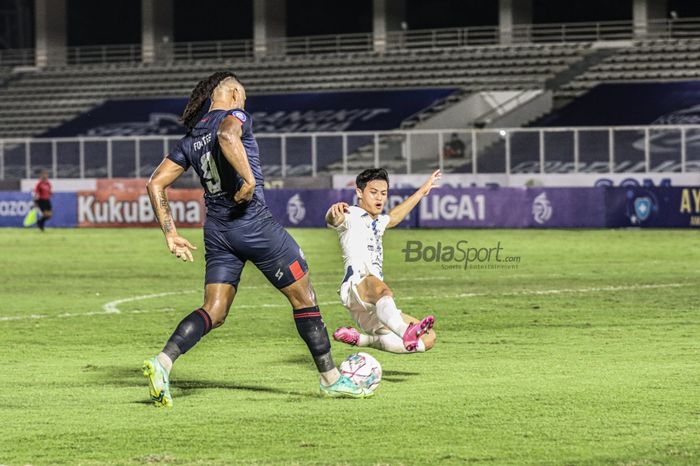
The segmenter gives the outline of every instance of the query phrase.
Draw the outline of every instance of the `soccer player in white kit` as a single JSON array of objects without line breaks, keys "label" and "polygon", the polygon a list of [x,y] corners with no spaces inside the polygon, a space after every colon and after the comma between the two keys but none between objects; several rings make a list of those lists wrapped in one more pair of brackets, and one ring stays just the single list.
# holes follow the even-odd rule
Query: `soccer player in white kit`
[{"label": "soccer player in white kit", "polygon": [[334,339],[350,345],[367,346],[394,353],[423,352],[433,347],[436,335],[432,329],[435,317],[429,316],[419,320],[402,312],[395,304],[392,291],[383,280],[382,265],[383,260],[382,237],[386,228],[391,228],[399,224],[431,189],[436,187],[435,183],[442,175],[437,169],[417,191],[387,214],[382,213],[387,198],[389,183],[387,171],[382,168],[365,170],[356,177],[357,206],[351,206],[343,202],[332,205],[326,215],[327,225],[337,231],[344,257],[345,275],[339,291],[342,302],[364,333],[352,327],[340,327],[333,334]]}]

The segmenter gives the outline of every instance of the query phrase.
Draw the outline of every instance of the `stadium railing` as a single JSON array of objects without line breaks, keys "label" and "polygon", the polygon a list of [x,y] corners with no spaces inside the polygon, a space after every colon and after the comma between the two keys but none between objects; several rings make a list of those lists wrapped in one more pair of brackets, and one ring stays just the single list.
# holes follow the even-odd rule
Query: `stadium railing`
[{"label": "stadium railing", "polygon": [[[68,64],[98,64],[142,61],[146,57],[158,61],[224,60],[234,58],[252,59],[257,55],[288,56],[323,54],[370,53],[380,51],[387,52],[415,49],[430,49],[488,45],[534,43],[554,43],[584,41],[642,40],[665,39],[700,38],[700,18],[652,19],[645,24],[635,23],[631,20],[620,21],[530,24],[518,24],[509,29],[501,29],[497,26],[489,26],[397,31],[390,31],[383,37],[375,37],[370,33],[363,33],[276,38],[263,43],[257,43],[250,39],[221,41],[163,43],[152,49],[145,49],[139,44],[66,47],[65,54]],[[35,49],[0,50],[0,67],[35,65]],[[52,53],[61,52],[56,48],[52,48]]]},{"label": "stadium railing", "polygon": [[[700,125],[661,125],[656,126],[575,127],[549,128],[505,128],[379,131],[373,132],[265,133],[257,134],[263,166],[268,176],[291,176],[351,173],[360,168],[385,166],[395,173],[425,173],[438,168],[448,172],[479,174],[492,173],[605,173],[700,172]],[[53,178],[147,177],[178,140],[178,136],[133,136],[129,137],[92,137],[41,139],[0,139],[0,180],[36,177],[40,170],[48,170]]]}]

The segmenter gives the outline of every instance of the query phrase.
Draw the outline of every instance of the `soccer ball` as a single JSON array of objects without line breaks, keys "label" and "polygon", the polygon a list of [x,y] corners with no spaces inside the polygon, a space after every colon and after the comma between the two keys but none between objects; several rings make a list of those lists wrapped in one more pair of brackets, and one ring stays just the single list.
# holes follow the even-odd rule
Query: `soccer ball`
[{"label": "soccer ball", "polygon": [[357,384],[368,389],[373,392],[378,387],[382,376],[382,369],[380,364],[374,357],[367,353],[360,352],[351,355],[342,362],[340,366],[340,372],[351,379]]}]

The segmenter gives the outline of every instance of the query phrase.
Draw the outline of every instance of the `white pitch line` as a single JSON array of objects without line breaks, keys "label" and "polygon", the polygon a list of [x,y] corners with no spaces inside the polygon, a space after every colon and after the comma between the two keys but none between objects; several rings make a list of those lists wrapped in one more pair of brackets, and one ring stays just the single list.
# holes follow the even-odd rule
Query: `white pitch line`
[{"label": "white pitch line", "polygon": [[103,305],[103,309],[104,313],[109,314],[113,314],[121,312],[117,306],[122,303],[144,300],[156,298],[173,295],[183,294],[187,294],[194,293],[200,290],[185,290],[187,291],[167,292],[153,294],[137,296],[122,299],[111,301]]},{"label": "white pitch line", "polygon": [[686,286],[689,284],[679,283],[671,283],[669,284],[658,284],[640,285],[618,286],[596,287],[573,289],[575,288],[561,289],[539,290],[527,290],[494,294],[495,293],[464,293],[453,296],[450,298],[456,298],[479,297],[495,295],[496,296],[513,296],[550,295],[570,293],[586,293],[599,292],[622,291],[628,291],[646,289],[673,288]]},{"label": "white pitch line", "polygon": [[[490,296],[542,296],[572,293],[589,293],[604,292],[627,291],[666,288],[675,288],[689,286],[689,283],[670,283],[668,284],[659,284],[574,288],[539,290],[528,290],[499,293],[463,293],[452,295],[442,295],[441,298],[456,299]],[[140,310],[122,311],[116,306],[119,304],[173,295],[199,292],[202,290],[184,290],[186,291],[168,292],[137,296],[122,299],[108,302],[103,307],[103,311],[95,311],[83,313],[65,313],[54,316],[43,314],[33,314],[29,315],[0,317],[0,321],[10,321],[49,318],[79,317],[122,313],[141,314],[156,312],[174,312],[174,308],[167,308],[148,310]],[[260,304],[248,304],[234,305],[233,309],[262,308],[284,308],[289,307],[288,303],[264,303]],[[430,298],[432,295],[416,296],[404,296],[398,299],[405,301]],[[320,306],[340,305],[339,301],[319,302]]]}]

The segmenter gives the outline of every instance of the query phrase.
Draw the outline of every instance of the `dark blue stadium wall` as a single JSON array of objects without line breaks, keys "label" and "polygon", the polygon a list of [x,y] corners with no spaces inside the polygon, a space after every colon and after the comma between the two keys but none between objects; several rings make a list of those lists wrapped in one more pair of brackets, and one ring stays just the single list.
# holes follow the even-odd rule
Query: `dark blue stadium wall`
[{"label": "dark blue stadium wall", "polygon": [[661,124],[697,124],[700,120],[700,81],[686,81],[682,82],[617,83],[601,84],[557,111],[553,112],[529,125],[533,127],[550,126],[611,126]]},{"label": "dark blue stadium wall", "polygon": [[[404,120],[454,92],[454,88],[435,89],[280,94],[272,95],[254,95],[247,98],[246,109],[253,114],[255,132],[308,132],[331,131],[364,131],[397,129]],[[45,133],[42,137],[160,135],[181,135],[185,128],[177,121],[188,100],[184,98],[162,98],[160,99],[109,100],[72,120]]]}]

